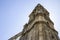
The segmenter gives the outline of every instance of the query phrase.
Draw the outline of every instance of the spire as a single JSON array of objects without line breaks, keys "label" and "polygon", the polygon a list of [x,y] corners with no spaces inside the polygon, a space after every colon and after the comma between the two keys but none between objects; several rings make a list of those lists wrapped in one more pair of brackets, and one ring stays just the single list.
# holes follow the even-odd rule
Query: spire
[{"label": "spire", "polygon": [[36,13],[42,13],[44,8],[43,7],[41,4],[37,4],[36,8],[35,6]]},{"label": "spire", "polygon": [[37,4],[37,5],[29,16],[29,22],[30,22],[35,19],[36,15],[41,15],[45,17],[43,18],[47,18],[46,19],[51,21],[53,23],[50,19],[49,17],[49,13],[41,4]]},{"label": "spire", "polygon": [[37,7],[36,5],[35,9],[37,8],[41,9],[39,8],[43,8],[44,7],[40,4],[37,4]]},{"label": "spire", "polygon": [[49,16],[49,12],[40,4],[38,3],[37,5],[29,16],[31,16],[33,14],[41,13],[45,14]]}]

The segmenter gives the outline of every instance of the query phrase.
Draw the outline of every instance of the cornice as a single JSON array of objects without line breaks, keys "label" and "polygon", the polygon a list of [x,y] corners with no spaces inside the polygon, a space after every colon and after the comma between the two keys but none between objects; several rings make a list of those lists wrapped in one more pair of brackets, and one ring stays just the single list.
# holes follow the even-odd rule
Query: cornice
[{"label": "cornice", "polygon": [[33,29],[35,24],[38,23],[46,24],[50,29],[54,31],[58,34],[58,32],[54,29],[51,28],[47,23],[48,22],[42,21],[39,21],[35,22],[31,28],[24,33],[23,33],[21,37],[25,35],[25,34],[29,34],[27,33],[29,32]]}]

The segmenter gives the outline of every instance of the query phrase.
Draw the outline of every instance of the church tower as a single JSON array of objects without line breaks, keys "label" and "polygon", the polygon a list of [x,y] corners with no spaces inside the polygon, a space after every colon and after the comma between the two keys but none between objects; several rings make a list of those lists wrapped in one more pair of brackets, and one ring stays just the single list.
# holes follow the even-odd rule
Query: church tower
[{"label": "church tower", "polygon": [[29,16],[29,22],[25,24],[22,32],[21,31],[21,35],[19,39],[20,40],[59,40],[58,33],[54,28],[54,24],[51,20],[49,16],[49,13],[42,5],[38,4]]}]

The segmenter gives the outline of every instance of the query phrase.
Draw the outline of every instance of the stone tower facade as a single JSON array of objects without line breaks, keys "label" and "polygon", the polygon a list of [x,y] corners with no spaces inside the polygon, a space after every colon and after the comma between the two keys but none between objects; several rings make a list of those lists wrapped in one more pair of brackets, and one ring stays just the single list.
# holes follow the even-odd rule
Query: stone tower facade
[{"label": "stone tower facade", "polygon": [[[51,21],[51,19],[49,18],[49,12],[42,5],[39,4],[35,7],[35,9],[32,11],[32,13],[29,15],[29,22],[24,25],[23,31],[20,33],[20,36],[19,35],[18,36],[17,35],[11,38],[9,40],[59,40],[59,37],[58,37],[58,32],[54,29],[54,23]],[[18,37],[19,37],[19,38]],[[18,38],[18,39],[17,39]]]}]

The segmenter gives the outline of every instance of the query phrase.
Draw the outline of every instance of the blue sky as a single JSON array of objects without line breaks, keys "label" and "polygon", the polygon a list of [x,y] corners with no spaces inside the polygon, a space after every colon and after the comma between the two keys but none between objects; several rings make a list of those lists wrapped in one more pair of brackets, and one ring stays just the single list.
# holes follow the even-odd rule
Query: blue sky
[{"label": "blue sky", "polygon": [[0,0],[0,40],[8,40],[9,38],[22,31],[23,27],[24,24],[28,22],[29,19],[28,15],[29,17],[29,15],[38,3],[40,3],[42,5],[49,11],[51,20],[53,21],[55,25],[54,26],[57,31],[58,31],[60,37],[60,0]]}]

